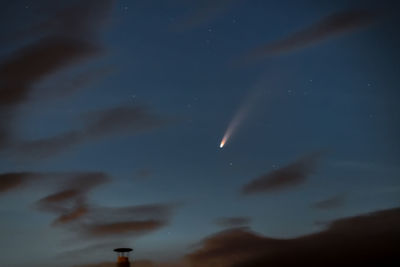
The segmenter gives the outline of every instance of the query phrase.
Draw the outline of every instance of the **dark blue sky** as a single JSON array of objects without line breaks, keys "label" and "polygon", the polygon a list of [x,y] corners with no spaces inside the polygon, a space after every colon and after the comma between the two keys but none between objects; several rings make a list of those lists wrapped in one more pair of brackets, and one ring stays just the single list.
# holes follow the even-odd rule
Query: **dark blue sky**
[{"label": "dark blue sky", "polygon": [[[104,1],[1,1],[0,102],[0,232],[1,266],[51,266],[56,257],[60,266],[110,260],[114,246],[125,245],[135,247],[134,257],[156,260],[172,260],[187,254],[204,238],[225,228],[244,225],[263,235],[276,238],[292,238],[323,230],[328,222],[340,218],[399,206],[399,117],[398,96],[400,47],[398,5],[395,1],[243,1],[238,0],[198,1]],[[244,110],[242,120],[224,147],[219,148],[222,137],[238,110]],[[56,195],[62,192],[69,196]]]}]

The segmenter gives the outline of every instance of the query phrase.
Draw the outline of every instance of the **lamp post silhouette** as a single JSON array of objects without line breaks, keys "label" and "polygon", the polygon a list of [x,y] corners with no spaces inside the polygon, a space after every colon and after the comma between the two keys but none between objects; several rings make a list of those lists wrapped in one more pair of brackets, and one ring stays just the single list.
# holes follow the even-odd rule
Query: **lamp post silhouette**
[{"label": "lamp post silhouette", "polygon": [[133,249],[129,248],[117,248],[113,251],[116,252],[118,256],[117,263],[117,267],[130,267],[129,256],[129,252],[133,251]]}]

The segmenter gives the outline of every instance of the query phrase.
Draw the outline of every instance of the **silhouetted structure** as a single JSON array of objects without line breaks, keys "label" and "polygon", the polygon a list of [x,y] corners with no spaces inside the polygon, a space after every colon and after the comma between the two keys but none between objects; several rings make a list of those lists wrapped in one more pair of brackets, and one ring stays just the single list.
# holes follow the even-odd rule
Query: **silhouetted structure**
[{"label": "silhouetted structure", "polygon": [[117,253],[118,257],[117,262],[117,267],[130,267],[129,256],[129,252],[130,252],[134,249],[128,248],[117,248],[113,250]]}]

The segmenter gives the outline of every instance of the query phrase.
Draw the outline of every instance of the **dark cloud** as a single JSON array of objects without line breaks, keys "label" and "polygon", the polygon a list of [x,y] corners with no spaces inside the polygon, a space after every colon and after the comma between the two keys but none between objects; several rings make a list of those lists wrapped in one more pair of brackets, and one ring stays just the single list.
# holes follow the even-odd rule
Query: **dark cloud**
[{"label": "dark cloud", "polygon": [[135,134],[152,130],[167,124],[169,119],[153,113],[148,108],[142,107],[120,106],[96,111],[88,112],[82,115],[86,125],[79,131],[73,131],[47,138],[30,141],[19,141],[9,147],[20,157],[42,158],[61,153],[75,146],[88,141],[112,135],[118,135]]},{"label": "dark cloud", "polygon": [[367,10],[349,10],[340,12],[330,15],[310,26],[281,40],[273,42],[255,49],[246,56],[246,60],[251,60],[260,59],[267,56],[291,52],[299,49],[313,45],[326,39],[341,35],[341,34],[359,29],[368,26],[377,20],[379,14],[377,11]]},{"label": "dark cloud", "polygon": [[338,208],[344,205],[345,201],[345,194],[340,194],[317,202],[313,204],[313,207],[318,209],[327,210],[331,209]]},{"label": "dark cloud", "polygon": [[50,183],[53,181],[60,181],[65,178],[70,176],[73,173],[50,172],[9,172],[0,174],[0,194],[9,191],[16,189],[27,187],[32,187],[36,185],[42,185],[45,180],[46,183]]},{"label": "dark cloud", "polygon": [[32,175],[32,173],[26,172],[22,172],[18,173],[8,173],[0,174],[0,194],[12,190],[21,186],[25,184]]},{"label": "dark cloud", "polygon": [[246,228],[236,229],[221,232],[204,240],[202,247],[187,256],[190,266],[197,267],[217,267],[286,266],[397,266],[400,262],[398,257],[400,250],[398,244],[400,240],[400,232],[398,226],[400,222],[400,209],[396,208],[359,216],[342,219],[333,222],[327,229],[317,233],[290,239],[274,239],[262,236],[250,231]]},{"label": "dark cloud", "polygon": [[4,130],[5,123],[0,121],[0,148],[6,145],[7,140],[9,139],[9,134],[7,130],[5,128]]},{"label": "dark cloud", "polygon": [[241,227],[249,225],[251,221],[251,218],[247,217],[227,217],[225,218],[220,218],[216,220],[215,221],[216,224],[222,227],[230,228],[235,227]]},{"label": "dark cloud", "polygon": [[69,39],[57,36],[53,36],[44,38],[33,44],[18,50],[5,61],[0,64],[0,79],[1,83],[0,100],[0,106],[14,106],[26,100],[33,89],[32,86],[47,75],[67,66],[85,57],[98,52],[99,48],[95,45],[88,42],[74,39]]},{"label": "dark cloud", "polygon": [[67,201],[89,191],[98,185],[103,184],[109,181],[109,177],[105,173],[99,172],[70,172],[56,174],[59,176],[63,177],[63,180],[58,182],[58,191],[49,195],[45,197],[40,200],[41,203],[59,203]]},{"label": "dark cloud", "polygon": [[82,203],[79,203],[78,201],[78,205],[71,210],[62,214],[57,218],[55,220],[53,223],[53,225],[57,225],[64,224],[74,221],[78,220],[80,218],[85,215],[89,212],[88,208]]},{"label": "dark cloud", "polygon": [[[53,222],[53,226],[66,226],[71,230],[75,232],[82,238],[111,238],[117,236],[122,238],[142,235],[160,229],[168,224],[173,211],[177,206],[177,204],[162,204],[164,203],[139,205],[123,207],[107,207],[90,204],[87,200],[87,190],[82,189],[82,191],[68,189],[52,194],[40,200],[37,204],[40,210],[53,213],[58,216]],[[85,189],[85,181],[80,186]]]},{"label": "dark cloud", "polygon": [[143,235],[161,228],[168,224],[173,212],[180,204],[178,203],[159,203],[118,207],[107,207],[90,204],[88,197],[90,191],[103,184],[109,182],[110,178],[105,174],[101,172],[45,172],[41,173],[35,172],[22,172],[18,173],[8,173],[0,174],[0,193],[8,192],[33,182],[42,181],[41,185],[45,185],[54,191],[37,201],[35,207],[40,211],[46,212],[57,215],[52,224],[54,226],[65,226],[78,233],[82,237],[111,237],[116,235],[131,236]]},{"label": "dark cloud", "polygon": [[33,85],[46,76],[77,61],[97,52],[98,48],[93,44],[76,40],[69,39],[53,36],[55,37],[47,37],[40,40],[36,43],[23,48],[13,54],[5,61],[0,64],[0,107],[1,111],[9,113],[7,117],[0,120],[0,140],[0,144],[5,144],[7,140],[11,138],[10,128],[14,109],[24,102],[28,100],[34,89]]},{"label": "dark cloud", "polygon": [[49,212],[57,215],[58,217],[54,220],[53,224],[56,225],[67,223],[76,220],[86,214],[88,211],[86,200],[87,193],[95,187],[101,184],[106,183],[109,179],[106,174],[99,172],[41,172],[43,173],[35,172],[17,172],[13,173],[8,173],[0,174],[0,194],[9,191],[22,187],[32,186],[40,182],[41,186],[45,184],[50,187],[54,187],[54,183],[56,183],[57,191],[48,195],[37,202],[35,207],[40,211]]},{"label": "dark cloud", "polygon": [[312,174],[315,171],[317,162],[323,153],[318,152],[303,157],[298,159],[294,162],[278,169],[274,170],[255,179],[243,186],[241,193],[247,195],[261,193],[266,193],[280,190],[293,187],[301,184],[305,182],[308,176]]},{"label": "dark cloud", "polygon": [[60,181],[56,192],[49,195],[39,200],[36,204],[36,206],[39,210],[56,214],[58,217],[54,220],[53,225],[57,225],[72,222],[87,214],[89,211],[86,201],[87,193],[94,188],[109,181],[109,177],[105,174],[100,172],[84,172],[80,173],[64,174],[64,181]]},{"label": "dark cloud", "polygon": [[50,203],[58,203],[74,198],[82,192],[87,192],[97,185],[107,182],[109,179],[107,175],[101,172],[11,172],[0,174],[0,192],[8,191],[16,188],[22,185],[27,185],[29,182],[32,186],[38,184],[38,182],[44,182],[47,186],[52,187],[57,183],[57,187],[61,189],[55,193],[49,195],[40,200],[41,202]]},{"label": "dark cloud", "polygon": [[245,228],[237,228],[229,230],[223,231],[204,240],[201,248],[188,255],[186,257],[191,266],[196,267],[211,266],[217,266],[221,267],[230,266],[245,259],[252,259],[265,252],[268,247],[278,246],[282,243],[281,240],[265,238],[254,233]]},{"label": "dark cloud", "polygon": [[41,173],[27,172],[25,173],[8,173],[0,175],[0,193],[14,189],[34,179],[43,181],[41,184],[53,189],[53,192],[38,200],[35,205],[38,210],[56,215],[52,225],[55,226],[64,226],[73,231],[77,232],[82,237],[107,237],[122,234],[125,236],[140,235],[156,230],[168,224],[168,223],[173,212],[180,203],[159,203],[121,207],[107,207],[91,204],[88,200],[89,193],[97,187],[110,181],[109,176],[101,172],[55,172]]},{"label": "dark cloud", "polygon": [[45,78],[82,60],[99,54],[102,49],[96,37],[99,26],[110,9],[108,7],[113,1],[103,0],[101,1],[82,1],[78,4],[64,9],[56,16],[47,23],[45,27],[38,27],[34,41],[25,45],[21,48],[8,55],[4,61],[0,63],[0,111],[9,113],[7,117],[0,119],[0,145],[4,145],[10,138],[10,123],[13,118],[13,112],[21,104],[28,100],[34,91],[36,84]]},{"label": "dark cloud", "polygon": [[[249,228],[238,228],[222,231],[203,240],[200,247],[175,263],[167,263],[148,261],[137,261],[148,266],[172,266],[213,267],[300,266],[396,266],[400,263],[399,254],[400,231],[398,227],[400,220],[400,207],[337,220],[332,223],[323,231],[295,238],[283,239],[270,238],[251,231]],[[99,264],[77,265],[81,267],[112,266],[116,263],[97,263]]]},{"label": "dark cloud", "polygon": [[51,194],[41,199],[40,202],[45,203],[57,203],[64,202],[71,199],[76,198],[81,193],[79,190],[73,189],[67,189],[63,190],[53,194]]}]

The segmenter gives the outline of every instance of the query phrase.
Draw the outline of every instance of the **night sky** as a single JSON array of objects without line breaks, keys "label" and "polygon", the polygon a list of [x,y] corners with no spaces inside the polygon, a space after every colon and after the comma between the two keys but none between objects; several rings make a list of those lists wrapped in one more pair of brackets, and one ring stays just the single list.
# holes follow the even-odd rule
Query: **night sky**
[{"label": "night sky", "polygon": [[[138,260],[137,266],[162,266],[168,262],[173,266],[278,266],[291,264],[289,255],[311,266],[327,266],[336,260],[331,254],[352,249],[355,256],[347,260],[355,266],[369,260],[368,254],[379,263],[399,252],[400,232],[400,127],[399,89],[400,65],[400,5],[398,1],[348,0],[282,0],[278,1],[250,0],[144,0],[26,1],[2,0],[0,13],[0,265],[11,267],[34,266],[112,266],[115,256],[111,249],[122,246],[134,247],[132,258]],[[335,244],[335,235],[343,237],[343,246]],[[327,257],[310,259],[309,251]]]}]

